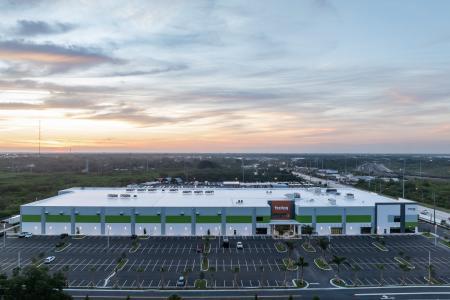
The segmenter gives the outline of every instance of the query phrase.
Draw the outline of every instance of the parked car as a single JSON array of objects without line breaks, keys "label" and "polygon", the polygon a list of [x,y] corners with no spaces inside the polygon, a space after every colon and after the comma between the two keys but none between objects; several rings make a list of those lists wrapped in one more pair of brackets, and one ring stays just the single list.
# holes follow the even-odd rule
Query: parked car
[{"label": "parked car", "polygon": [[45,257],[44,262],[46,264],[48,264],[55,260],[55,256],[50,256],[46,258]]},{"label": "parked car", "polygon": [[196,252],[199,253],[203,253],[203,247],[201,245],[197,245]]},{"label": "parked car", "polygon": [[32,233],[28,232],[22,232],[17,236],[20,238],[29,238],[33,236]]},{"label": "parked car", "polygon": [[68,233],[64,233],[60,234],[60,239],[63,239],[68,237]]},{"label": "parked car", "polygon": [[228,237],[224,237],[223,240],[222,244],[223,248],[229,248],[229,241]]},{"label": "parked car", "polygon": [[244,247],[243,248],[243,243],[240,241],[238,241],[236,245],[236,248],[239,249],[243,249]]},{"label": "parked car", "polygon": [[424,211],[421,211],[421,214],[427,215],[430,213],[426,210],[422,210]]},{"label": "parked car", "polygon": [[186,283],[185,280],[184,276],[180,276],[177,281],[176,286],[180,287],[184,287]]}]

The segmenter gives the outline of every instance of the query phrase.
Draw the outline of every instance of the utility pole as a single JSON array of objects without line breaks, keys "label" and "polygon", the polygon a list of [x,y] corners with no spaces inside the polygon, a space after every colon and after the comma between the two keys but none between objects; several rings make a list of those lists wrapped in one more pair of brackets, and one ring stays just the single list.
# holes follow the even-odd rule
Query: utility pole
[{"label": "utility pole", "polygon": [[436,201],[435,192],[433,192],[433,200],[434,204],[433,211],[434,224],[435,234],[435,246],[437,246],[437,232],[436,215]]},{"label": "utility pole", "polygon": [[244,157],[241,158],[242,166],[242,182],[244,182]]},{"label": "utility pole", "polygon": [[21,257],[21,253],[22,252],[18,251],[18,268],[20,269],[21,265],[21,261],[20,263]]},{"label": "utility pole", "polygon": [[39,120],[38,123],[38,157],[40,157],[41,153],[41,120]]},{"label": "utility pole", "polygon": [[428,267],[428,274],[429,284],[431,284],[431,253],[429,250],[429,254]]},{"label": "utility pole", "polygon": [[6,223],[4,223],[3,226],[3,238],[4,236],[3,243],[3,248],[7,247],[6,246],[6,233],[5,229],[6,227]]},{"label": "utility pole", "polygon": [[405,171],[406,161],[404,158],[403,163],[404,161],[403,168],[403,173],[402,188],[402,194],[403,196],[401,197],[405,198]]}]

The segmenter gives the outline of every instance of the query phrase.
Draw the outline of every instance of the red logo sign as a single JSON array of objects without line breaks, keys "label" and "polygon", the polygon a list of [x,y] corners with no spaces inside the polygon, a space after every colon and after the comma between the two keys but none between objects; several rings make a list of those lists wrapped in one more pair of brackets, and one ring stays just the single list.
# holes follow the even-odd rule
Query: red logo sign
[{"label": "red logo sign", "polygon": [[292,201],[276,200],[277,201],[272,201],[271,206],[272,219],[280,219],[284,220],[293,218],[292,217]]}]

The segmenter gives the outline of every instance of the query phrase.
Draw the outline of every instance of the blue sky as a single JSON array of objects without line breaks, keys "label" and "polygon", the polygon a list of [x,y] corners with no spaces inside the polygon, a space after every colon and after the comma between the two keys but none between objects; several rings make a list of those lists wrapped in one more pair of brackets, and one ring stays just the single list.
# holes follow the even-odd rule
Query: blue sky
[{"label": "blue sky", "polygon": [[37,143],[36,125],[41,119],[43,146],[48,151],[129,151],[218,152],[417,152],[448,153],[450,148],[450,7],[450,1],[128,1],[36,1],[5,1],[0,3],[0,151],[33,151]]}]

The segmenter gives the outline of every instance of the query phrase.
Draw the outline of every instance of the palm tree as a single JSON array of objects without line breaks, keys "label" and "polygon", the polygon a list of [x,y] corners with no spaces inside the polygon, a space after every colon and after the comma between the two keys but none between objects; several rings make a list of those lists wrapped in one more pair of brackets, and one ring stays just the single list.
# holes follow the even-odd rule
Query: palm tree
[{"label": "palm tree", "polygon": [[283,264],[281,267],[281,268],[284,273],[284,285],[286,288],[287,284],[287,273],[288,269],[286,265]]},{"label": "palm tree", "polygon": [[210,267],[208,271],[210,272],[211,283],[211,287],[214,287],[214,281],[215,271],[216,271],[215,267]]},{"label": "palm tree", "polygon": [[265,266],[261,265],[259,266],[260,276],[261,276],[260,279],[260,287],[263,287],[264,267]]},{"label": "palm tree", "polygon": [[90,282],[90,286],[93,287],[94,287],[95,283],[94,285],[94,280],[95,276],[94,275],[96,274],[94,274],[96,270],[96,268],[97,267],[93,266],[89,269],[92,276],[92,281]]},{"label": "palm tree", "polygon": [[305,258],[303,257],[299,257],[298,261],[296,262],[296,266],[300,267],[297,270],[297,281],[299,277],[298,274],[299,269],[301,269],[301,283],[303,286],[304,282],[304,268],[309,266],[309,263],[305,261]]},{"label": "palm tree", "polygon": [[288,256],[290,261],[291,260],[291,256],[292,252],[294,249],[294,243],[291,241],[285,241],[285,244],[288,251]]},{"label": "palm tree", "polygon": [[141,275],[144,271],[144,268],[140,267],[139,266],[136,270],[138,276],[137,277],[138,283],[138,287],[140,288],[142,287],[142,283],[140,281]]},{"label": "palm tree", "polygon": [[311,245],[311,236],[313,232],[313,230],[312,226],[308,225],[307,225],[303,227],[303,232],[308,235],[308,246],[310,249]]},{"label": "palm tree", "polygon": [[346,257],[341,257],[334,255],[333,256],[333,260],[332,258],[331,263],[333,263],[337,265],[337,278],[339,279],[340,266],[346,259]]},{"label": "palm tree", "polygon": [[385,268],[384,264],[376,264],[376,268],[380,271],[380,285],[383,285],[383,280],[384,282],[383,276],[383,272]]},{"label": "palm tree", "polygon": [[183,275],[185,278],[185,286],[187,289],[188,285],[188,277],[192,270],[189,267],[187,268],[183,271]]},{"label": "palm tree", "polygon": [[160,271],[161,279],[161,285],[162,285],[161,287],[163,290],[164,286],[164,278],[165,268],[163,267],[161,267],[159,271]]},{"label": "palm tree", "polygon": [[407,264],[403,263],[399,263],[399,265],[398,265],[402,272],[402,276],[403,284],[406,284],[406,278],[405,280],[406,275],[406,272],[410,271],[410,269]]},{"label": "palm tree", "polygon": [[362,269],[357,265],[351,265],[351,270],[353,271],[354,277],[354,284],[356,287],[358,280],[358,272]]},{"label": "palm tree", "polygon": [[236,284],[237,287],[238,285],[238,280],[237,282],[238,276],[238,274],[240,270],[239,267],[234,267],[232,271],[234,275],[234,281]]},{"label": "palm tree", "polygon": [[323,258],[325,261],[325,253],[328,248],[329,244],[329,241],[328,240],[324,238],[320,238],[318,242],[319,247],[323,250],[322,251]]}]

